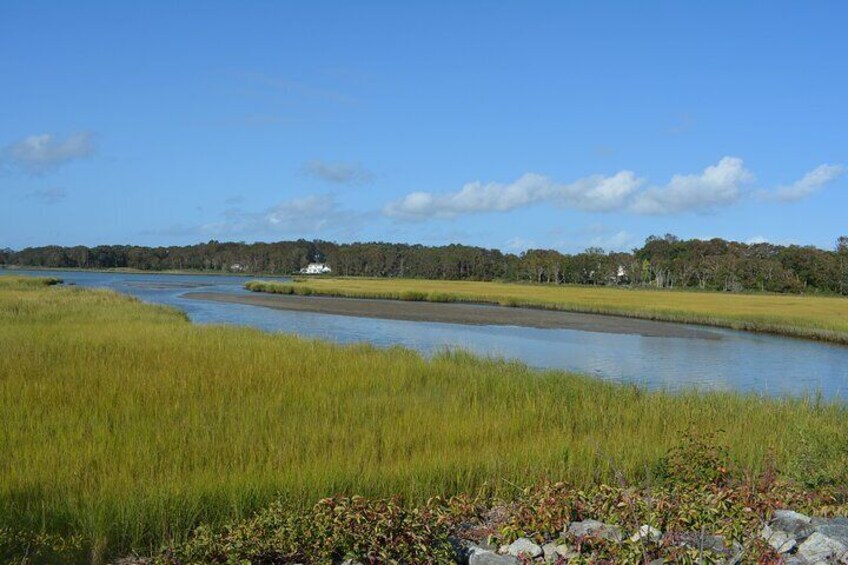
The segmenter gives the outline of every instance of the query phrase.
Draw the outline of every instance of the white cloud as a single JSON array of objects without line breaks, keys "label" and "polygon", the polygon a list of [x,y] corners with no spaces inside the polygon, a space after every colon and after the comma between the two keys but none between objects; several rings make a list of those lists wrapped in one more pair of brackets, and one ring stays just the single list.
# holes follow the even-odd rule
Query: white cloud
[{"label": "white cloud", "polygon": [[754,180],[754,175],[744,167],[743,160],[736,157],[724,157],[715,165],[707,167],[701,174],[691,175],[674,175],[667,185],[660,187],[652,187],[639,194],[630,207],[633,212],[640,214],[667,214],[692,211],[709,211],[736,203],[742,196],[741,186]]},{"label": "white cloud", "polygon": [[74,160],[91,156],[95,150],[92,133],[80,132],[69,136],[62,141],[50,134],[32,135],[4,147],[0,152],[0,163],[13,168],[17,168],[32,174],[43,174],[56,169]]},{"label": "white cloud", "polygon": [[414,192],[384,208],[384,214],[392,217],[410,219],[421,219],[433,217],[447,218],[462,214],[499,211],[504,212],[540,202],[550,202],[561,207],[593,211],[611,211],[621,207],[643,182],[630,171],[622,171],[612,176],[595,175],[583,178],[569,184],[555,182],[548,177],[534,173],[526,173],[511,184],[474,182],[464,185],[457,193],[440,193]]},{"label": "white cloud", "polygon": [[367,183],[373,179],[373,173],[367,169],[356,163],[332,162],[328,162],[320,160],[311,160],[304,164],[303,169],[304,173],[324,181],[339,184]]},{"label": "white cloud", "polygon": [[840,177],[845,171],[844,167],[840,165],[836,165],[822,164],[806,174],[800,179],[791,185],[778,187],[774,192],[768,195],[768,198],[784,202],[790,202],[803,199],[813,194],[819,190],[824,186]]},{"label": "white cloud", "polygon": [[[510,184],[477,181],[466,184],[457,192],[412,192],[384,207],[383,214],[397,219],[420,220],[435,218],[451,218],[464,214],[509,211],[539,203],[545,203],[565,208],[591,212],[626,212],[642,215],[656,215],[690,213],[709,213],[735,204],[748,194],[759,194],[745,188],[756,179],[754,174],[745,168],[743,160],[737,157],[727,156],[696,174],[675,174],[665,185],[648,185],[629,170],[623,170],[611,176],[595,175],[582,178],[570,183],[557,182],[542,174],[526,173]],[[783,201],[793,201],[809,196],[844,173],[845,169],[842,165],[821,165],[790,186],[780,187],[773,191],[759,191],[765,198]]]}]

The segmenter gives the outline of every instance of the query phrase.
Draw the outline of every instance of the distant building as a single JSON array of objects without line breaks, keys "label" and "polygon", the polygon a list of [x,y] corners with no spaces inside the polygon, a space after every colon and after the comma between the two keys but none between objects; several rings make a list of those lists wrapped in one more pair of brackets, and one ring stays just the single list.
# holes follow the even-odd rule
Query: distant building
[{"label": "distant building", "polygon": [[309,275],[313,275],[326,274],[331,272],[331,268],[327,265],[323,263],[311,263],[306,267],[301,269],[299,274]]}]

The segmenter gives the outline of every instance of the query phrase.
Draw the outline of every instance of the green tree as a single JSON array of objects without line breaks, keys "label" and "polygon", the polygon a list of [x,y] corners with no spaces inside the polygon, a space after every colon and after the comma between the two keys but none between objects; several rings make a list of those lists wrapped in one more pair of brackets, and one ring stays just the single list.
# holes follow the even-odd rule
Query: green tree
[{"label": "green tree", "polygon": [[837,240],[836,247],[836,251],[839,261],[839,282],[838,280],[840,294],[848,294],[848,236],[840,236]]}]

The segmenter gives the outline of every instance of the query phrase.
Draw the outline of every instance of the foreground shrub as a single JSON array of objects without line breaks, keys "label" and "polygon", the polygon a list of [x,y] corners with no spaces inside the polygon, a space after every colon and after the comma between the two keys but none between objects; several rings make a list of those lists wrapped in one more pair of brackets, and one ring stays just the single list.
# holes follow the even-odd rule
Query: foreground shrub
[{"label": "foreground shrub", "polygon": [[164,553],[158,560],[163,563],[230,563],[246,561],[268,563],[302,562],[317,563],[339,562],[348,558],[365,560],[370,563],[444,563],[453,561],[454,551],[448,539],[448,528],[429,507],[406,508],[396,499],[368,499],[361,497],[336,497],[322,500],[307,512],[292,512],[280,504],[275,504],[249,521],[232,524],[218,530],[199,528],[189,542]]}]

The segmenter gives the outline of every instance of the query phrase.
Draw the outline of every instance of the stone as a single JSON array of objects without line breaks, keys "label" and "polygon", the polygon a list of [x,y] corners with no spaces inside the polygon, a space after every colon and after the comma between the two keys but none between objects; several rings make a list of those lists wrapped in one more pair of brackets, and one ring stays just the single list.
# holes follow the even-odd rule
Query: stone
[{"label": "stone", "polygon": [[541,547],[528,538],[519,538],[507,547],[507,554],[517,557],[526,556],[530,557],[534,559],[542,555],[543,551]]},{"label": "stone", "polygon": [[797,546],[797,541],[785,532],[780,530],[774,530],[770,525],[765,525],[760,532],[760,537],[766,541],[775,551],[782,554],[791,552]]},{"label": "stone", "polygon": [[508,555],[499,555],[491,551],[476,547],[471,549],[469,553],[468,564],[471,565],[521,565],[521,562],[515,557]]},{"label": "stone", "polygon": [[655,541],[659,541],[662,537],[662,532],[651,526],[646,524],[641,526],[636,533],[635,533],[630,537],[630,541],[635,542],[644,540]]},{"label": "stone", "polygon": [[591,537],[603,539],[616,542],[621,542],[623,538],[622,530],[618,526],[607,524],[594,520],[583,520],[585,521],[573,522],[569,525],[566,533],[574,537]]},{"label": "stone", "polygon": [[469,554],[472,549],[480,547],[468,540],[459,537],[449,536],[448,540],[458,558],[460,563],[467,563]]},{"label": "stone", "polygon": [[816,532],[820,533],[831,539],[832,539],[848,547],[848,525],[844,525],[834,521],[832,521],[827,523],[819,525],[815,527]]},{"label": "stone", "polygon": [[848,552],[848,546],[819,532],[813,532],[805,541],[798,546],[797,556],[802,558],[811,563],[826,562],[840,556]]},{"label": "stone", "polygon": [[744,551],[740,544],[734,543],[733,547],[731,551],[733,554],[724,561],[724,565],[738,565],[743,563]]},{"label": "stone", "polygon": [[547,543],[542,545],[543,559],[545,563],[556,563],[560,556],[556,549],[556,545],[552,543]]},{"label": "stone", "polygon": [[560,544],[555,547],[558,556],[564,558],[569,559],[578,555],[578,554],[572,547],[567,544]]},{"label": "stone", "polygon": [[808,537],[814,531],[811,518],[803,514],[789,510],[776,510],[770,524],[769,524],[773,530],[777,530],[785,532],[790,537],[797,539]]},{"label": "stone", "polygon": [[676,535],[677,541],[681,546],[705,550],[717,553],[728,554],[729,552],[725,542],[725,538],[719,535],[703,534],[696,532],[685,532]]}]

